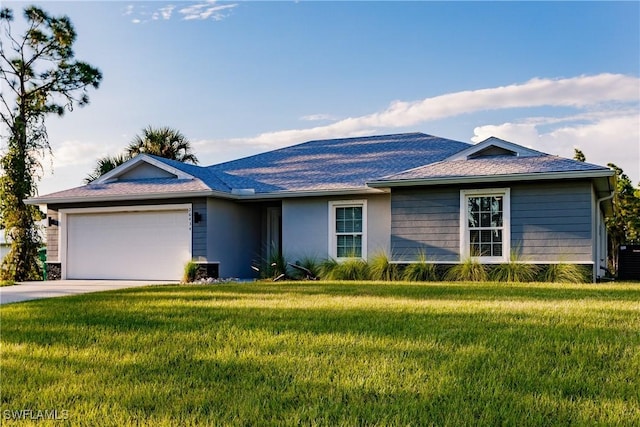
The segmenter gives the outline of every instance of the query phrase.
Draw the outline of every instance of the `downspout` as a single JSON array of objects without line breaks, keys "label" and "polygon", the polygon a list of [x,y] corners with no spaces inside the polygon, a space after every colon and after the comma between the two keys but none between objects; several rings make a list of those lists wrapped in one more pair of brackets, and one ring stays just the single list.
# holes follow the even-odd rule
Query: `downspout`
[{"label": "downspout", "polygon": [[[595,274],[594,278],[597,279],[599,276],[600,260],[601,252],[600,248],[602,247],[601,243],[598,237],[600,237],[599,233],[601,224],[601,217],[600,213],[601,211],[600,207],[602,202],[612,199],[615,195],[615,190],[611,190],[611,194],[607,196],[597,199],[596,204],[598,211],[596,214],[596,234],[597,256],[594,274]],[[606,267],[606,256],[605,258],[605,269]],[[606,229],[604,238],[606,239]],[[605,243],[606,246],[606,240]],[[606,248],[605,251],[606,254]]]}]

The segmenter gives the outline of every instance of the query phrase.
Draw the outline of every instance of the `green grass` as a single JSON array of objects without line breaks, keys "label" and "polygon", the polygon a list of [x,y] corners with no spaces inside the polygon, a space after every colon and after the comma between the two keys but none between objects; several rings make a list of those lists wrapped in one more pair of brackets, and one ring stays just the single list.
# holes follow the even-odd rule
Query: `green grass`
[{"label": "green grass", "polygon": [[[4,418],[7,410],[68,410],[68,424],[109,426],[146,425],[493,425],[640,425],[640,286],[631,284],[583,285],[555,284],[283,282],[200,286],[158,286],[43,300],[1,306],[1,377],[0,414],[4,425],[30,425]],[[37,426],[62,424],[36,421]]]}]

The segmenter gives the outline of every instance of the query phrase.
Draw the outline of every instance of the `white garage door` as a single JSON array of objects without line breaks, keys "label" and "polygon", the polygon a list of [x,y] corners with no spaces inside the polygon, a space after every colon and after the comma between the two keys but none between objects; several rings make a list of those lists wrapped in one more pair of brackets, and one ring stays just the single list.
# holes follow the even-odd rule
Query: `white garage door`
[{"label": "white garage door", "polygon": [[191,258],[191,237],[189,209],[178,210],[150,210],[137,212],[89,213],[75,213],[67,215],[67,234],[66,275],[68,279],[116,279],[139,280],[180,280],[185,265]]}]

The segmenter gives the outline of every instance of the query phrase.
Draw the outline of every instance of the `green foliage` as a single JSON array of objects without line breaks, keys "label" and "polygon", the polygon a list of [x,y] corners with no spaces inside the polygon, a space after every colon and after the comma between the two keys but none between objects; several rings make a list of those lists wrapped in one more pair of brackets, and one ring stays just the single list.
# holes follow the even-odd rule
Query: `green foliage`
[{"label": "green foliage", "polygon": [[142,130],[142,135],[136,135],[123,154],[115,156],[107,156],[98,160],[93,172],[88,175],[83,181],[87,184],[97,179],[101,176],[136,156],[143,153],[187,163],[197,164],[198,160],[192,149],[191,143],[180,131],[167,127],[154,128],[149,126]]},{"label": "green foliage", "polygon": [[275,279],[283,274],[287,275],[287,263],[286,259],[278,247],[273,243],[268,250],[265,248],[263,252],[268,254],[267,256],[262,258],[257,261],[259,273],[261,279]]},{"label": "green foliage", "polygon": [[581,162],[585,162],[586,160],[586,158],[582,151],[577,148],[574,148],[574,160],[580,161]]},{"label": "green foliage", "polygon": [[100,71],[86,63],[75,60],[73,50],[76,34],[68,16],[54,17],[37,7],[31,6],[24,9],[25,32],[19,36],[12,33],[13,11],[5,7],[0,13],[0,32],[4,38],[0,46],[0,81],[3,89],[0,95],[0,121],[4,127],[2,137],[4,154],[0,160],[0,216],[8,238],[12,243],[10,252],[2,266],[2,278],[18,281],[41,278],[37,262],[37,251],[41,244],[36,228],[37,208],[25,204],[24,200],[37,194],[37,186],[42,168],[40,160],[50,149],[44,118],[51,114],[62,115],[76,105],[83,106],[89,103],[88,88],[98,88],[102,78]]},{"label": "green foliage", "polygon": [[338,261],[333,258],[327,258],[320,263],[319,272],[319,277],[325,280],[336,280],[333,273],[336,269],[338,265]]},{"label": "green foliage", "polygon": [[182,283],[192,283],[194,282],[196,278],[196,274],[199,267],[198,264],[192,261],[188,261],[185,265],[183,274]]},{"label": "green foliage", "polygon": [[198,160],[193,152],[189,141],[180,131],[167,127],[154,128],[150,126],[142,130],[142,135],[137,135],[127,148],[127,155],[131,158],[143,153],[153,155],[186,163],[198,164]]},{"label": "green foliage", "polygon": [[[310,256],[304,256],[295,262],[295,264],[301,267],[305,268],[310,271],[313,276],[317,277],[321,277],[322,269],[321,271],[322,264],[317,258]],[[296,269],[292,269],[292,276],[297,279],[304,279],[306,274]]]},{"label": "green foliage", "polygon": [[591,282],[591,272],[589,268],[584,266],[574,264],[562,263],[557,264],[548,264],[542,271],[541,278],[543,282],[562,283],[586,283]]},{"label": "green foliage", "polygon": [[106,156],[102,158],[98,159],[97,164],[93,172],[87,176],[84,180],[85,183],[88,184],[94,181],[103,175],[119,166],[124,163],[129,159],[126,155],[122,154],[115,156]]},{"label": "green foliage", "polygon": [[488,267],[474,259],[468,258],[462,262],[454,265],[446,272],[445,277],[446,280],[457,281],[472,281],[476,282],[485,281],[489,279]]},{"label": "green foliage", "polygon": [[435,264],[426,262],[428,261],[426,254],[424,252],[420,252],[418,256],[418,262],[407,265],[403,272],[402,279],[408,281],[433,281],[437,280],[437,276]]},{"label": "green foliage", "polygon": [[368,261],[368,269],[370,280],[387,281],[394,281],[399,279],[399,274],[397,265],[390,262],[388,255],[384,252],[380,252],[373,255]]},{"label": "green foliage", "polygon": [[328,280],[370,280],[369,268],[367,262],[360,258],[354,257],[352,258],[348,258],[339,262],[331,258],[323,262],[321,266],[321,278]]},{"label": "green foliage", "polygon": [[540,269],[536,264],[522,263],[517,249],[512,251],[510,261],[496,266],[491,270],[490,275],[492,280],[504,282],[532,282],[536,280]]},{"label": "green foliage", "polygon": [[621,244],[640,244],[640,188],[634,188],[628,176],[618,167],[614,164],[610,163],[607,165],[614,170],[617,178],[615,195],[613,199],[613,215],[606,219],[606,223],[610,245],[609,255],[611,264],[613,272],[617,272],[618,262],[618,249]]},{"label": "green foliage", "polygon": [[637,379],[640,318],[637,314],[640,287],[633,284],[594,285],[463,283],[408,283],[386,284],[313,282],[224,284],[214,286],[158,286],[72,296],[0,306],[2,362],[2,408],[50,408],[69,411],[64,423],[2,420],[5,425],[166,426],[283,426],[571,426],[575,425],[640,426],[640,383]]}]

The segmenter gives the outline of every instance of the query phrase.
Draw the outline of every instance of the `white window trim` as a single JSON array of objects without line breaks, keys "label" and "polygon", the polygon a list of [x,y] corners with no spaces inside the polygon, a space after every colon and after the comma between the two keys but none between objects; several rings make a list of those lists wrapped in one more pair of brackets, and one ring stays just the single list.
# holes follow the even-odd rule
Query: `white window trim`
[{"label": "white window trim", "polygon": [[351,207],[362,207],[362,259],[367,259],[367,236],[368,232],[367,223],[367,200],[342,200],[338,201],[329,201],[329,219],[328,230],[329,234],[328,238],[329,244],[328,252],[331,257],[339,261],[349,259],[345,257],[337,258],[337,248],[336,213],[336,208]]},{"label": "white window trim", "polygon": [[[510,188],[492,188],[490,189],[476,189],[460,190],[460,253],[461,261],[470,258],[486,264],[509,262],[510,258],[511,244],[511,231]],[[468,225],[467,210],[467,198],[470,196],[476,197],[481,196],[491,197],[492,196],[503,196],[503,245],[501,257],[490,256],[478,257],[471,257],[469,250],[469,242],[470,234]]]}]

